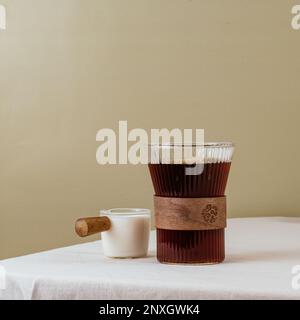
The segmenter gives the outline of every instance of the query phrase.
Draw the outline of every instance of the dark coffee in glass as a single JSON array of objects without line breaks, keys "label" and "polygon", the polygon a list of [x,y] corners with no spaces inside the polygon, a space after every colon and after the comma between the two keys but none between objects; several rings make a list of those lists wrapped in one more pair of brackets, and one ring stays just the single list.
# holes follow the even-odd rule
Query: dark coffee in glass
[{"label": "dark coffee in glass", "polygon": [[[156,196],[163,197],[186,198],[199,198],[220,197],[224,196],[231,163],[231,159],[233,151],[233,145],[230,143],[214,143],[204,145],[205,150],[201,173],[191,175],[187,174],[187,169],[194,168],[195,164],[160,163],[148,164],[155,193]],[[212,230],[170,230],[157,228],[157,258],[160,262],[167,263],[219,263],[223,261],[225,257],[224,228]]]}]

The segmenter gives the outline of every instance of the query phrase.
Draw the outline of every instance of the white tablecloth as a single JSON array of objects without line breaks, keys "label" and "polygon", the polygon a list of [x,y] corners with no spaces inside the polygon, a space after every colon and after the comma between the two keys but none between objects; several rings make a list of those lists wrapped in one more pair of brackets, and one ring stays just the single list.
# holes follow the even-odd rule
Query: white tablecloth
[{"label": "white tablecloth", "polygon": [[155,236],[154,231],[151,236],[150,256],[142,259],[113,259],[104,257],[102,253],[101,241],[97,241],[0,261],[6,272],[6,290],[0,290],[0,299],[288,299],[300,299],[300,290],[292,289],[292,280],[294,276],[291,269],[296,265],[300,265],[300,218],[290,218],[274,217],[265,218],[229,219],[226,234],[226,259],[224,263],[216,265],[170,265],[157,263],[155,256]]}]

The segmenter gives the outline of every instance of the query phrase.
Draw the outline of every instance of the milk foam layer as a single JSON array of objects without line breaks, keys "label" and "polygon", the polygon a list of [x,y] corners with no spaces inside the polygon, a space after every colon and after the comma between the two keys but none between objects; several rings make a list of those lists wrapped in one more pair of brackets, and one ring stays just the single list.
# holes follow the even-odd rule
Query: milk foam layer
[{"label": "milk foam layer", "polygon": [[167,145],[151,146],[151,163],[178,164],[194,164],[231,162],[233,153],[234,147],[232,143],[208,143],[203,146],[185,146]]}]

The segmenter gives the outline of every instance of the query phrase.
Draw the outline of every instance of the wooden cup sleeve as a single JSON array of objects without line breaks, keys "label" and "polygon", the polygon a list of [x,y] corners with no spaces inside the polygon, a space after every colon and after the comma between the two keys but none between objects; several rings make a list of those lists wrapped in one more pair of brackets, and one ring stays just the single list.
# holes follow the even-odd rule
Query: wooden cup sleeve
[{"label": "wooden cup sleeve", "polygon": [[184,198],[164,197],[154,196],[154,206],[156,226],[157,228],[171,230],[207,230],[222,229],[226,227],[226,197],[194,198]]}]

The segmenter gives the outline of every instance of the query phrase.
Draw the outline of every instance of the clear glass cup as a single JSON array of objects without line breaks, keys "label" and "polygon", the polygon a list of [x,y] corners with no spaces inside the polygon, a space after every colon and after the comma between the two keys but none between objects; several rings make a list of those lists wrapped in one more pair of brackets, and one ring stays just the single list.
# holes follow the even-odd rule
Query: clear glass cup
[{"label": "clear glass cup", "polygon": [[[191,144],[174,145],[176,144],[156,145],[150,146],[151,161],[148,165],[155,193],[156,196],[165,197],[188,198],[198,198],[221,197],[225,195],[225,190],[230,169],[234,147],[232,143],[228,142],[214,142],[201,145]],[[157,257],[160,262],[171,263],[218,263],[223,261],[225,257],[224,228],[212,230],[169,230],[157,228]],[[193,157],[183,157],[185,150],[189,149],[186,154],[192,153]]]}]

